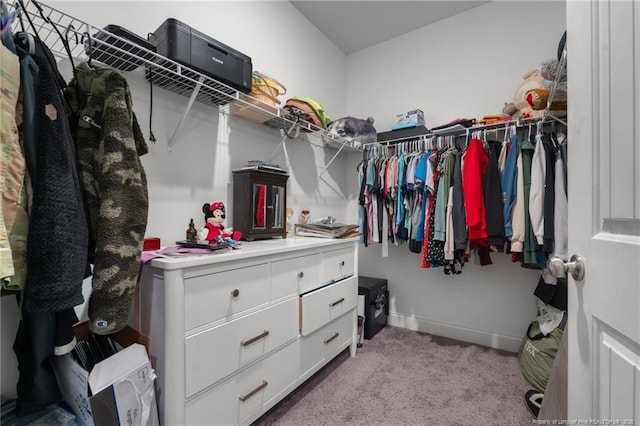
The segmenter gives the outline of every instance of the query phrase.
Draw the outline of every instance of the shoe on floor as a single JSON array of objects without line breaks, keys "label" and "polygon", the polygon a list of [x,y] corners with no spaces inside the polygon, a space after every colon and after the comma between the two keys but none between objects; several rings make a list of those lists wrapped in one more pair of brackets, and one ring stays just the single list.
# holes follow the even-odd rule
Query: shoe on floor
[{"label": "shoe on floor", "polygon": [[536,390],[528,390],[525,395],[525,403],[528,409],[535,418],[538,418],[539,411],[543,401],[544,394],[539,392]]}]

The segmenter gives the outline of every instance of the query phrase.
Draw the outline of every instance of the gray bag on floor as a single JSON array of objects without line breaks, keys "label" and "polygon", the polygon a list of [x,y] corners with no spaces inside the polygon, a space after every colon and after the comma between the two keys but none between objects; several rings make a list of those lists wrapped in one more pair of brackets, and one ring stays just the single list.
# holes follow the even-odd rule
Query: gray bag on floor
[{"label": "gray bag on floor", "polygon": [[529,326],[519,351],[518,357],[525,379],[537,390],[544,393],[559,346],[562,338],[563,332],[559,327],[554,328],[549,334],[545,335],[540,331],[540,327],[538,321],[534,320]]}]

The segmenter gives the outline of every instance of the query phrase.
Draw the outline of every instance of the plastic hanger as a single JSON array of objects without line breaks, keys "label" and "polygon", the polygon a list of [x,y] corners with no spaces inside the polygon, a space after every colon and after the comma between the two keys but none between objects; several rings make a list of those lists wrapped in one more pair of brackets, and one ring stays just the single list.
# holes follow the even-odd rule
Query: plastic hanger
[{"label": "plastic hanger", "polygon": [[[52,22],[49,16],[45,16],[44,11],[40,5],[36,0],[30,0],[30,4],[34,5],[38,10],[39,14],[43,20],[45,22],[52,27],[59,37],[65,49],[66,54],[72,65],[74,77],[76,76],[75,66],[73,66],[73,56],[68,42],[60,31],[57,25]],[[38,33],[38,29],[33,22],[24,4],[23,0],[17,0],[28,21],[33,32],[35,39],[40,43],[44,44],[44,43]],[[57,66],[54,62],[50,64],[54,68]],[[51,60],[47,55],[47,60],[51,62]]]},{"label": "plastic hanger", "polygon": [[35,54],[35,39],[33,35],[23,31],[21,31],[14,34],[14,43],[24,50],[30,55]]},{"label": "plastic hanger", "polygon": [[14,43],[24,50],[30,55],[33,55],[35,52],[35,40],[34,36],[26,31],[22,13],[24,9],[18,4],[16,12],[20,23],[21,31],[16,32],[14,35]]},{"label": "plastic hanger", "polygon": [[91,36],[89,32],[85,32],[82,35],[82,40],[81,38],[82,43],[87,47],[88,60],[87,63],[91,68],[92,66],[93,50],[93,41]]}]

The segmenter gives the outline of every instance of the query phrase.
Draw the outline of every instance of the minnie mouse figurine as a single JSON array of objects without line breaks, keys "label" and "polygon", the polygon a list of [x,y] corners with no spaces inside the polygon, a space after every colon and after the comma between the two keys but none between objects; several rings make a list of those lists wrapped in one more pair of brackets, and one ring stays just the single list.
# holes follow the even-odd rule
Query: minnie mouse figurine
[{"label": "minnie mouse figurine", "polygon": [[219,242],[222,240],[233,244],[240,240],[241,235],[240,231],[232,232],[232,228],[226,228],[222,225],[226,217],[224,202],[218,201],[211,204],[205,203],[202,208],[206,222],[204,226],[200,231],[198,237],[201,240],[206,240],[211,244]]}]

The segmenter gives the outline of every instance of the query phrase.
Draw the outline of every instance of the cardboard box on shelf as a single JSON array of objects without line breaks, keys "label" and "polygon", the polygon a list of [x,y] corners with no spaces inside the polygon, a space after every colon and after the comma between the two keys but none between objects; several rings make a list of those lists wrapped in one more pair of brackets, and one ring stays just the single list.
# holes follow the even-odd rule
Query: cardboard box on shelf
[{"label": "cardboard box on shelf", "polygon": [[405,113],[397,114],[396,117],[396,124],[392,125],[392,130],[402,129],[410,127],[423,126],[424,124],[424,114],[422,110],[418,109],[414,109]]},{"label": "cardboard box on shelf", "polygon": [[[75,413],[79,424],[90,426],[96,426],[120,424],[138,424],[148,426],[159,425],[157,406],[154,385],[155,374],[148,356],[149,338],[128,326],[122,330],[109,336],[124,349],[98,363],[89,372],[76,362],[70,354],[54,357],[52,363],[63,398]],[[89,333],[87,322],[74,326],[75,335],[78,340],[87,340]]]}]

